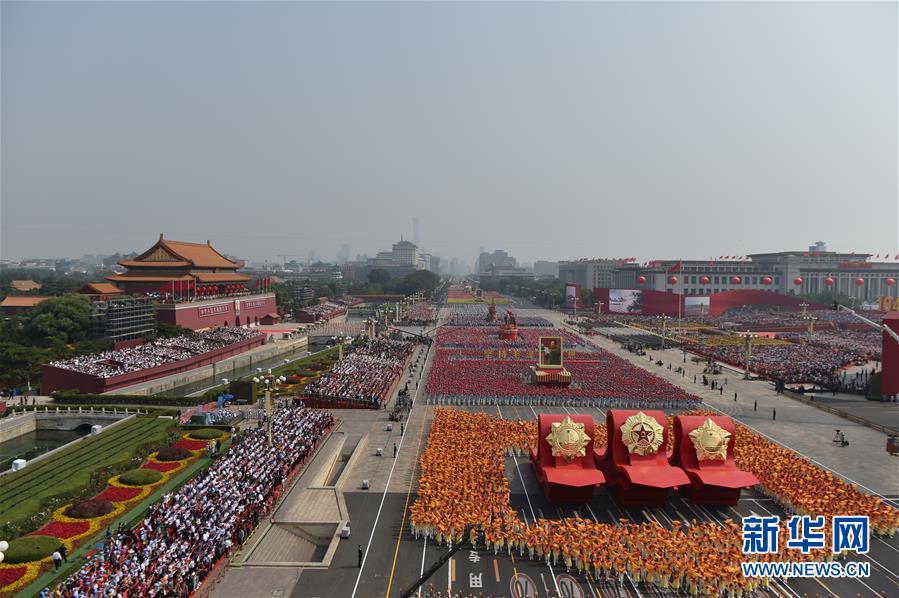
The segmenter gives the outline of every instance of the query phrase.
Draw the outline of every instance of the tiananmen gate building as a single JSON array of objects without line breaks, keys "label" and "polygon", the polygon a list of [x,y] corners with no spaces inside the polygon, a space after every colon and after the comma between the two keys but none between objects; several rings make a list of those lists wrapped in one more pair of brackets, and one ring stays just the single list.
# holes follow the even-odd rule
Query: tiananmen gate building
[{"label": "tiananmen gate building", "polygon": [[150,295],[157,299],[157,320],[196,330],[222,326],[256,326],[264,316],[278,313],[274,293],[253,291],[247,285],[251,277],[237,271],[243,265],[226,257],[214,249],[208,240],[205,244],[168,240],[161,233],[159,239],[149,250],[131,259],[125,259],[117,262],[128,271],[105,277],[128,294]]}]

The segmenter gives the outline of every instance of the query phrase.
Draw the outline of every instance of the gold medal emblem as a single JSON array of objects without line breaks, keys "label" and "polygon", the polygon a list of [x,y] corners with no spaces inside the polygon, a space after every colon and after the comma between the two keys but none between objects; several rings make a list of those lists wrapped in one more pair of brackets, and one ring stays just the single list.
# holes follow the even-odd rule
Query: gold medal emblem
[{"label": "gold medal emblem", "polygon": [[590,443],[590,437],[587,436],[584,430],[584,424],[572,421],[570,417],[566,416],[561,422],[553,422],[551,428],[551,432],[546,438],[551,448],[551,452],[552,456],[556,457],[560,456],[569,461],[577,457],[585,457],[585,447]]},{"label": "gold medal emblem", "polygon": [[622,440],[630,454],[636,453],[643,456],[657,452],[662,444],[663,440],[663,427],[654,419],[641,411],[626,419],[621,428]]},{"label": "gold medal emblem", "polygon": [[707,418],[703,424],[688,434],[694,446],[698,461],[709,460],[725,460],[727,455],[727,450],[729,439],[731,434],[716,424],[711,418]]}]

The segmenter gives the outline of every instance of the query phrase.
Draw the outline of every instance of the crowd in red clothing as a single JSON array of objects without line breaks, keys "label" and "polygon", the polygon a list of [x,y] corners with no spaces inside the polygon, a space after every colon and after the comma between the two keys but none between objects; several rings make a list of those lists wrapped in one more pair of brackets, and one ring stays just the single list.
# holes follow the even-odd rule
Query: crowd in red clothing
[{"label": "crowd in red clothing", "polygon": [[519,329],[517,341],[499,339],[497,328],[474,327],[457,327],[443,326],[438,330],[436,338],[436,347],[441,348],[469,348],[473,349],[506,348],[531,349],[536,350],[538,339],[542,336],[562,336],[565,349],[583,346],[584,342],[577,336],[567,330],[547,327],[536,327]]},{"label": "crowd in red clothing", "polygon": [[[503,315],[501,307],[496,307],[496,320],[491,322],[488,318],[489,308],[486,304],[474,304],[470,305],[453,305],[449,307],[450,312],[445,324],[449,326],[472,327],[489,327],[498,326],[503,321]],[[552,323],[543,317],[529,316],[522,316],[515,314],[516,323],[519,328],[526,327],[551,327]]]},{"label": "crowd in red clothing", "polygon": [[587,399],[605,402],[615,401],[666,402],[697,402],[701,399],[634,365],[605,351],[576,354],[574,359],[565,359],[564,364],[574,381],[569,387],[530,385],[526,379],[530,363],[526,360],[507,358],[486,358],[447,349],[438,349],[433,360],[426,387],[428,394],[439,403],[442,399],[477,398],[517,398],[546,397]]},{"label": "crowd in red clothing", "polygon": [[253,429],[236,438],[237,444],[205,471],[152,506],[140,527],[112,534],[109,530],[104,545],[90,560],[47,595],[68,598],[104,596],[187,596],[196,590],[220,558],[228,554],[234,545],[243,542],[269,507],[273,495],[295,465],[305,460],[334,421],[328,412],[299,408],[288,408],[279,411],[274,417],[272,444],[268,443],[265,429]]},{"label": "crowd in red clothing", "polygon": [[421,301],[406,309],[401,320],[402,325],[421,325],[436,323],[438,309],[427,301]]}]

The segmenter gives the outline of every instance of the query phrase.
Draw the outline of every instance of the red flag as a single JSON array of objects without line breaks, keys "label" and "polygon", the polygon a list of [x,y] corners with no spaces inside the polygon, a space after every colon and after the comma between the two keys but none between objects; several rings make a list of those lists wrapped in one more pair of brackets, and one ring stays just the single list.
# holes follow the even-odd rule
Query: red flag
[{"label": "red flag", "polygon": [[676,263],[672,266],[672,267],[668,269],[668,273],[678,273],[681,271],[681,267],[682,263],[680,261]]}]

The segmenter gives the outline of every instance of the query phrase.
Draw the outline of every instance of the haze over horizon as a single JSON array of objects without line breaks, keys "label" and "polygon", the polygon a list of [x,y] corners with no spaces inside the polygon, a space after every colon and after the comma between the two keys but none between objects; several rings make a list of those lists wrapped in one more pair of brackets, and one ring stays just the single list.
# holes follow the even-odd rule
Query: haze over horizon
[{"label": "haze over horizon", "polygon": [[899,182],[897,168],[897,3],[214,3],[2,2],[0,256],[4,259],[144,251],[163,233],[170,239],[212,243],[218,250],[252,260],[333,256],[345,242],[355,254],[373,254],[412,232],[412,217],[421,218],[421,246],[439,255],[473,261],[479,248],[507,250],[522,262],[590,257],[692,258],[804,249],[818,239],[837,251],[899,254]]}]

